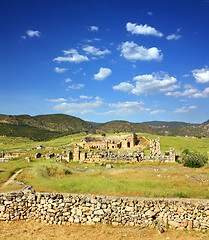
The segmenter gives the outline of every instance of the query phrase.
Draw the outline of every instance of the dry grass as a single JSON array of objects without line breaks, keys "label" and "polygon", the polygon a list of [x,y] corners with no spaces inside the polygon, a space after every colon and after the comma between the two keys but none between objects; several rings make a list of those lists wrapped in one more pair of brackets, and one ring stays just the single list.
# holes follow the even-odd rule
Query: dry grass
[{"label": "dry grass", "polygon": [[[181,169],[170,168],[162,170],[150,169],[151,170],[143,169],[130,170],[104,171],[93,171],[81,173],[73,172],[70,174],[65,175],[66,167],[62,168],[58,171],[53,171],[54,175],[50,175],[49,164],[47,168],[43,165],[39,165],[34,168],[28,169],[21,173],[18,180],[33,186],[35,190],[43,192],[45,191],[56,192],[86,193],[104,195],[125,196],[148,197],[171,197],[194,198],[209,198],[209,183],[207,182],[203,183],[199,181],[193,180],[187,177],[187,175],[200,175],[207,174],[207,169],[191,169],[187,168]],[[52,165],[51,167],[54,169],[57,167]]]}]

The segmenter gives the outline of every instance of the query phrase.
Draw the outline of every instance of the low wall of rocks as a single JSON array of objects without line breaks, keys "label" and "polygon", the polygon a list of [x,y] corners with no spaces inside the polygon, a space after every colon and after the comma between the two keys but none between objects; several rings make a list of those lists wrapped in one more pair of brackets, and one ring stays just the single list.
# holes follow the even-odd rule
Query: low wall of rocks
[{"label": "low wall of rocks", "polygon": [[93,224],[100,223],[111,224],[115,226],[121,225],[128,226],[138,226],[145,227],[149,226],[165,228],[170,226],[175,228],[200,229],[206,230],[209,229],[209,200],[175,199],[159,199],[123,197],[96,196],[94,195],[69,194],[47,193],[39,193],[32,190],[28,192],[21,191],[17,192],[4,193],[0,194],[0,220],[6,221],[25,220],[29,219],[51,224],[62,224],[66,225],[77,224]]}]

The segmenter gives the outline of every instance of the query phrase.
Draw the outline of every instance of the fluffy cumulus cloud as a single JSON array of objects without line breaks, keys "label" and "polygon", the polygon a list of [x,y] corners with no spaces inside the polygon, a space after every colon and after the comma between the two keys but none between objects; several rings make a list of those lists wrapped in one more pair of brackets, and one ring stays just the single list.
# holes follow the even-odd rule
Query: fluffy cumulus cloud
[{"label": "fluffy cumulus cloud", "polygon": [[72,49],[68,50],[63,50],[63,52],[65,56],[59,56],[53,59],[53,61],[62,62],[72,62],[79,63],[85,61],[89,61],[88,57],[86,56],[80,55],[76,49]]},{"label": "fluffy cumulus cloud", "polygon": [[94,109],[99,107],[103,105],[104,103],[102,98],[97,97],[90,101],[85,101],[81,103],[69,102],[71,103],[64,102],[59,104],[53,107],[55,111],[63,112],[69,114],[84,114],[95,113],[95,111]]},{"label": "fluffy cumulus cloud", "polygon": [[57,73],[63,73],[67,71],[69,69],[67,68],[63,68],[55,67],[54,71]]},{"label": "fluffy cumulus cloud", "polygon": [[176,113],[186,113],[190,111],[191,110],[193,110],[197,108],[198,107],[194,105],[192,106],[187,107],[185,106],[181,108],[178,108],[172,112]]},{"label": "fluffy cumulus cloud", "polygon": [[147,61],[154,60],[161,61],[163,57],[163,55],[159,49],[155,47],[150,48],[146,49],[145,47],[137,45],[136,43],[126,41],[128,42],[122,43],[121,48],[121,56],[125,57],[128,60],[132,61],[136,60]]},{"label": "fluffy cumulus cloud", "polygon": [[152,94],[165,93],[169,91],[172,91],[180,87],[176,84],[177,80],[175,77],[170,77],[168,74],[164,73],[153,73],[151,74],[141,75],[134,77],[135,82],[136,80],[136,85],[132,90],[131,92],[134,94],[138,95],[143,94]]},{"label": "fluffy cumulus cloud", "polygon": [[73,85],[69,85],[67,88],[67,90],[72,89],[78,90],[84,88],[85,85],[83,84],[71,84]]},{"label": "fluffy cumulus cloud", "polygon": [[177,40],[181,38],[183,36],[176,34],[173,34],[169,35],[165,38],[168,40]]},{"label": "fluffy cumulus cloud", "polygon": [[133,79],[136,83],[135,85],[128,82],[121,82],[120,84],[113,86],[113,89],[125,92],[129,92],[136,95],[147,94],[153,94],[164,93],[175,90],[180,87],[177,83],[177,79],[175,77],[171,77],[166,73],[153,73],[151,74],[139,75],[133,78]]},{"label": "fluffy cumulus cloud", "polygon": [[[185,90],[181,92],[182,91],[167,92],[166,95],[169,96],[176,97],[180,97],[197,98],[208,98],[209,96],[209,87],[204,89],[203,91],[197,90],[199,89],[193,88],[191,85],[190,88],[186,88],[186,90]],[[185,87],[187,87],[186,85]]]},{"label": "fluffy cumulus cloud", "polygon": [[96,48],[93,46],[85,46],[84,48],[83,46],[83,50],[88,54],[97,55],[95,56],[100,56],[112,53],[107,49],[106,49],[102,51],[97,48]]},{"label": "fluffy cumulus cloud", "polygon": [[94,79],[97,80],[103,80],[109,76],[110,76],[112,72],[111,69],[107,68],[104,68],[102,66],[97,74],[94,74]]},{"label": "fluffy cumulus cloud", "polygon": [[120,84],[113,86],[113,89],[116,90],[124,92],[130,92],[134,87],[131,83],[127,82],[121,82]]},{"label": "fluffy cumulus cloud", "polygon": [[163,109],[156,109],[158,110],[151,111],[150,114],[153,115],[157,114],[161,114],[165,112],[167,112]]},{"label": "fluffy cumulus cloud", "polygon": [[67,100],[63,98],[58,98],[56,99],[45,99],[45,101],[54,102],[55,103],[62,102],[66,102]]},{"label": "fluffy cumulus cloud", "polygon": [[149,108],[145,108],[143,102],[139,102],[135,101],[137,102],[125,102],[113,103],[109,104],[109,107],[114,109],[103,113],[103,115],[108,115],[123,116],[127,116],[136,114],[140,113],[144,113],[150,110]]},{"label": "fluffy cumulus cloud", "polygon": [[145,35],[151,35],[159,37],[162,37],[163,35],[163,34],[154,28],[150,26],[146,25],[148,24],[142,25],[143,24],[137,25],[136,23],[132,23],[128,22],[126,25],[126,27],[127,31],[132,32],[130,33],[135,34],[140,35],[138,34]]},{"label": "fluffy cumulus cloud", "polygon": [[197,83],[209,83],[209,68],[207,67],[200,69],[196,69],[192,71],[192,73],[194,77],[195,78]]},{"label": "fluffy cumulus cloud", "polygon": [[26,33],[29,37],[40,37],[41,33],[38,31],[31,30],[27,30]]},{"label": "fluffy cumulus cloud", "polygon": [[98,26],[90,26],[89,29],[91,31],[98,31],[99,30]]}]

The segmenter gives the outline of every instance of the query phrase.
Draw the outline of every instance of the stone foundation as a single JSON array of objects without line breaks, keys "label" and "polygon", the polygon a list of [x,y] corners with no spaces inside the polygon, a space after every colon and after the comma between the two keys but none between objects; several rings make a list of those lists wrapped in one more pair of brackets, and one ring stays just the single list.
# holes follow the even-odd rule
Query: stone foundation
[{"label": "stone foundation", "polygon": [[98,196],[93,195],[46,193],[38,193],[32,190],[27,193],[23,191],[0,194],[0,220],[6,221],[25,220],[29,219],[51,224],[62,224],[66,225],[75,224],[91,224],[100,223],[111,224],[115,226],[121,225],[126,226],[136,226],[145,227],[149,226],[166,228],[169,227],[192,230],[191,228],[209,230],[209,200],[175,199],[165,199],[122,197]]}]

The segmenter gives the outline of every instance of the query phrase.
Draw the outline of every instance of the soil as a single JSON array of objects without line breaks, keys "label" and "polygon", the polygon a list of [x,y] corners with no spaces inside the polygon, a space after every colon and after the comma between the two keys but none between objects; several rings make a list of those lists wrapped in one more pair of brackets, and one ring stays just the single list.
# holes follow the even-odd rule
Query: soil
[{"label": "soil", "polygon": [[138,227],[123,227],[121,226],[115,227],[108,225],[104,225],[100,224],[91,226],[73,225],[69,226],[53,225],[48,225],[48,224],[29,221],[22,221],[8,222],[0,221],[0,239],[9,240],[15,240],[19,239],[24,240],[53,240],[57,239],[62,240],[69,240],[73,239],[82,240],[117,240],[136,240],[140,239],[145,240],[176,240],[174,239],[183,240],[189,240],[193,239],[204,240],[209,239],[209,232],[201,232],[182,230],[170,230],[172,229],[165,230],[165,232],[161,234],[155,229],[147,228],[141,229]]}]

